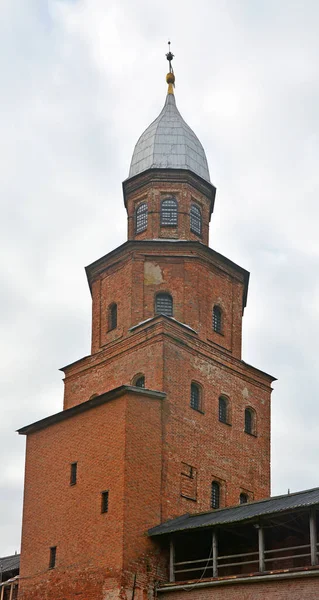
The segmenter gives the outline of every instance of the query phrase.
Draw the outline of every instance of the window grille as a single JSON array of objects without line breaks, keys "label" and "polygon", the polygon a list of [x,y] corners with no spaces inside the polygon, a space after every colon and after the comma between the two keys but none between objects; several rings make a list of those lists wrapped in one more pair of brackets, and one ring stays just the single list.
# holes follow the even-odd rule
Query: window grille
[{"label": "window grille", "polygon": [[201,212],[198,206],[197,206],[193,204],[191,205],[190,216],[190,230],[198,235],[201,235],[202,231],[202,219]]},{"label": "window grille", "polygon": [[213,330],[218,333],[221,333],[222,327],[222,314],[221,310],[218,306],[214,306],[213,311]]},{"label": "window grille", "polygon": [[223,397],[220,397],[219,400],[219,421],[225,423],[229,422],[228,421],[228,417],[227,413],[228,403],[227,399]]},{"label": "window grille", "polygon": [[253,410],[249,408],[245,408],[245,432],[249,434],[255,435],[255,415]]},{"label": "window grille", "polygon": [[178,222],[177,206],[177,202],[174,198],[170,198],[162,201],[161,206],[161,226],[172,226],[176,227]]},{"label": "window grille", "polygon": [[50,548],[49,568],[49,569],[53,569],[55,567],[56,563],[56,555],[57,547],[55,546]]},{"label": "window grille", "polygon": [[200,389],[198,385],[192,382],[191,387],[191,392],[190,405],[193,409],[198,411],[201,409],[200,394]]},{"label": "window grille", "polygon": [[109,331],[115,329],[117,326],[117,304],[113,303],[109,308]]},{"label": "window grille", "polygon": [[77,462],[73,462],[75,463],[71,463],[70,476],[70,485],[75,485],[77,481]]},{"label": "window grille", "polygon": [[145,388],[145,378],[143,374],[136,379],[135,384],[136,387]]},{"label": "window grille", "polygon": [[148,208],[146,203],[141,203],[137,208],[135,214],[135,230],[137,234],[142,232],[146,230],[147,229],[148,219]]},{"label": "window grille", "polygon": [[156,314],[163,314],[167,316],[172,317],[173,315],[173,300],[170,294],[164,293],[159,293],[161,294],[157,294],[156,299],[156,307],[155,305]]},{"label": "window grille", "polygon": [[109,491],[103,491],[101,494],[101,513],[106,513],[108,512],[109,502]]},{"label": "window grille", "polygon": [[197,499],[197,469],[194,467],[185,463],[182,463],[181,478],[181,496],[191,500],[196,501]]},{"label": "window grille", "polygon": [[218,509],[220,505],[220,485],[218,482],[214,481],[212,482],[211,491],[211,507],[215,509]]},{"label": "window grille", "polygon": [[241,493],[240,496],[240,504],[244,504],[248,502],[248,497],[246,493]]}]

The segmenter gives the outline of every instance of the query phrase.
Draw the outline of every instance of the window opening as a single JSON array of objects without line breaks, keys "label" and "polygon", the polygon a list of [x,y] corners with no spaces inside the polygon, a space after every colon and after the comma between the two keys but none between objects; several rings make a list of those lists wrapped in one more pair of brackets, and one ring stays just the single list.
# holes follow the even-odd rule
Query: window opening
[{"label": "window opening", "polygon": [[211,491],[211,507],[215,509],[218,509],[220,505],[220,485],[218,482],[214,481],[212,482]]},{"label": "window opening", "polygon": [[137,377],[134,384],[136,387],[145,388],[145,379],[144,375],[142,375]]},{"label": "window opening", "polygon": [[173,198],[162,200],[161,205],[161,226],[177,226],[178,219],[177,208],[177,201]]},{"label": "window opening", "polygon": [[222,327],[222,313],[221,309],[217,306],[214,306],[213,311],[213,330],[218,333],[221,333]]},{"label": "window opening", "polygon": [[240,504],[244,504],[248,502],[248,495],[245,493],[241,493],[240,496]]},{"label": "window opening", "polygon": [[191,387],[191,391],[190,406],[195,410],[200,411],[201,409],[201,398],[200,389],[198,385],[192,382]]},{"label": "window opening", "polygon": [[192,466],[182,462],[181,477],[181,496],[190,500],[197,501],[197,469]]},{"label": "window opening", "polygon": [[194,204],[191,205],[190,216],[190,230],[195,233],[199,235],[201,235],[202,231],[202,219],[201,212],[199,208],[199,207]]},{"label": "window opening", "polygon": [[159,293],[161,294],[157,294],[156,298],[155,307],[156,314],[163,314],[169,317],[173,317],[173,300],[170,294],[164,293]]},{"label": "window opening", "polygon": [[109,307],[109,332],[117,327],[117,305],[118,304],[114,303]]},{"label": "window opening", "polygon": [[101,494],[101,513],[106,513],[108,512],[109,502],[109,491],[103,491]]},{"label": "window opening", "polygon": [[147,229],[148,219],[148,208],[146,203],[141,203],[137,208],[135,214],[135,230],[137,234],[142,232]]},{"label": "window opening", "polygon": [[224,423],[228,423],[228,402],[226,398],[221,396],[219,399],[219,421]]},{"label": "window opening", "polygon": [[57,548],[55,545],[54,547],[50,547],[50,552],[49,565],[49,569],[53,569],[55,567],[56,563],[56,554]]},{"label": "window opening", "polygon": [[75,463],[71,463],[70,476],[70,485],[75,485],[77,481],[77,462],[73,462]]},{"label": "window opening", "polygon": [[250,408],[246,408],[245,411],[245,432],[252,435],[256,434],[255,428],[256,430],[255,423],[255,416],[254,411]]}]

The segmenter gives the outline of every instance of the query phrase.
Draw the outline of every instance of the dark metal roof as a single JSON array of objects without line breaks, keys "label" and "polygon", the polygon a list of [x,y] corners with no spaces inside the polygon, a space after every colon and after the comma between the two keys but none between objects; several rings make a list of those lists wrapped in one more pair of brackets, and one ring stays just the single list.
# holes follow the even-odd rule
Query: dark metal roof
[{"label": "dark metal roof", "polygon": [[148,536],[156,536],[176,532],[228,524],[242,522],[256,519],[263,516],[270,515],[282,512],[313,506],[319,503],[319,488],[315,488],[310,490],[305,490],[300,492],[273,497],[263,500],[217,510],[196,514],[187,514],[154,527],[148,531]]},{"label": "dark metal roof", "polygon": [[0,572],[4,573],[19,570],[20,562],[20,554],[17,554],[13,555],[4,557],[0,557]]},{"label": "dark metal roof", "polygon": [[29,425],[23,427],[17,430],[20,435],[26,435],[60,422],[110,401],[113,400],[126,393],[130,393],[148,397],[155,399],[164,399],[167,395],[163,392],[151,390],[128,385],[123,385],[98,396],[94,397],[87,401],[81,403],[70,408],[54,414]]}]

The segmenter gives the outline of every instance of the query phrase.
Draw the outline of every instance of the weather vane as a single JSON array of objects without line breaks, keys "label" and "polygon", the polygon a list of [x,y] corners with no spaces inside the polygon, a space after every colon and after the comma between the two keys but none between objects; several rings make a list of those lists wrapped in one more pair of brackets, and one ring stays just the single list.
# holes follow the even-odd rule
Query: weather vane
[{"label": "weather vane", "polygon": [[166,53],[166,57],[169,62],[169,72],[172,73],[174,72],[172,67],[171,62],[173,60],[174,56],[171,51],[170,46],[171,42],[169,40],[168,42],[168,48],[169,50],[167,54]]}]

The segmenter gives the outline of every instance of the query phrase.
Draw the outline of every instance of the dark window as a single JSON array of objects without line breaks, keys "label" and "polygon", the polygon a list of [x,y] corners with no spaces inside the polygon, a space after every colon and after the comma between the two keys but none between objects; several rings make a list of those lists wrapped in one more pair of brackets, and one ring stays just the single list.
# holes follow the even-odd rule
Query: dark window
[{"label": "dark window", "polygon": [[70,478],[70,485],[75,485],[77,481],[77,462],[73,462],[75,463],[71,463]]},{"label": "dark window", "polygon": [[201,409],[201,392],[200,388],[197,384],[193,383],[191,385],[191,389],[190,406],[195,410],[200,411]]},{"label": "dark window", "polygon": [[114,303],[109,307],[109,321],[108,325],[109,327],[109,331],[115,329],[117,326],[117,305],[118,304]]},{"label": "dark window", "polygon": [[143,203],[137,207],[135,214],[135,229],[136,233],[139,233],[147,229],[148,217],[148,211],[147,204]]},{"label": "dark window", "polygon": [[222,329],[222,314],[221,310],[218,306],[214,306],[213,311],[213,330],[218,333],[221,333]]},{"label": "dark window", "polygon": [[57,547],[55,546],[50,548],[49,568],[49,569],[53,569],[55,567],[56,561],[56,553]]},{"label": "dark window", "polygon": [[162,200],[161,205],[161,226],[172,226],[176,227],[178,222],[177,209],[177,201],[173,198]]},{"label": "dark window", "polygon": [[201,212],[198,206],[197,206],[193,204],[191,205],[190,216],[190,227],[191,231],[199,235],[201,235],[202,231],[202,219]]},{"label": "dark window", "polygon": [[256,422],[255,415],[254,411],[250,408],[246,408],[245,411],[245,432],[249,434],[255,435],[256,433]]},{"label": "dark window", "polygon": [[219,399],[219,421],[224,423],[228,423],[228,400],[224,397],[221,396]]},{"label": "dark window", "polygon": [[137,387],[144,388],[145,388],[145,379],[144,375],[142,375],[137,377],[134,385]]},{"label": "dark window", "polygon": [[211,507],[215,509],[218,509],[220,505],[220,485],[218,482],[214,481],[212,482],[211,491]]},{"label": "dark window", "polygon": [[244,504],[248,502],[248,497],[246,493],[241,493],[240,496],[240,504]]},{"label": "dark window", "polygon": [[101,494],[101,513],[106,513],[108,512],[109,498],[109,491],[103,491]]},{"label": "dark window", "polygon": [[173,300],[170,294],[165,293],[161,293],[156,295],[155,310],[156,314],[163,314],[167,316],[172,317],[173,315]]}]

